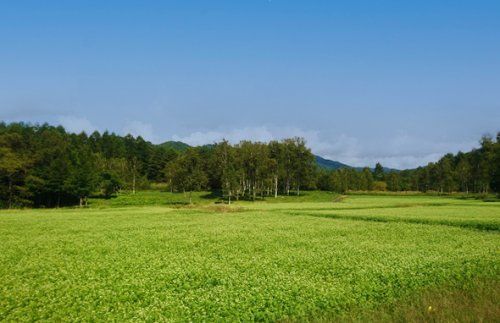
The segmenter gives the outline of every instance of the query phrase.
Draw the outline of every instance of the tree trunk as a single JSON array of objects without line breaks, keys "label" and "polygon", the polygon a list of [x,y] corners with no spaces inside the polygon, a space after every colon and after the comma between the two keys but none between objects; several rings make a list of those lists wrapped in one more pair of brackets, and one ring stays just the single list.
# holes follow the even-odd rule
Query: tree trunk
[{"label": "tree trunk", "polygon": [[297,188],[297,196],[300,196],[300,186],[298,183]]},{"label": "tree trunk", "polygon": [[12,201],[13,197],[12,199],[13,194],[12,185],[13,187],[12,183],[12,179],[9,175],[8,185],[9,197],[8,208],[11,209],[12,207]]},{"label": "tree trunk", "polygon": [[229,191],[228,198],[228,205],[231,205],[231,191]]},{"label": "tree trunk", "polygon": [[133,180],[133,186],[132,184],[133,194],[137,193],[136,192],[136,176],[135,171],[135,167],[134,165]]},{"label": "tree trunk", "polygon": [[83,207],[83,197],[80,197],[79,200],[79,207]]},{"label": "tree trunk", "polygon": [[275,176],[274,182],[275,180],[274,187],[274,197],[277,198],[278,196],[278,176]]},{"label": "tree trunk", "polygon": [[192,191],[189,191],[189,203],[191,206],[192,202]]}]

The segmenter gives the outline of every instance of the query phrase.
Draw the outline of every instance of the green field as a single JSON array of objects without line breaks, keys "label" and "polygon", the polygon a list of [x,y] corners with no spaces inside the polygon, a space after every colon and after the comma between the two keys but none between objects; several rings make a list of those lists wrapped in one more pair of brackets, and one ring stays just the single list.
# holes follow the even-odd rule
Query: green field
[{"label": "green field", "polygon": [[[0,320],[13,321],[49,320],[54,321],[136,320],[219,321],[330,320],[360,318],[370,314],[383,320],[413,313],[428,319],[445,313],[443,294],[456,295],[472,289],[473,302],[457,313],[446,312],[447,320],[453,315],[483,315],[484,319],[498,318],[500,263],[500,203],[424,196],[375,196],[365,195],[341,197],[322,192],[308,192],[300,197],[290,197],[254,202],[238,202],[231,206],[213,203],[220,200],[208,193],[196,193],[194,206],[184,205],[185,195],[151,191],[125,195],[109,200],[94,200],[88,209],[28,210],[0,211]],[[408,308],[408,313],[398,313],[395,307]],[[430,290],[441,297],[427,297]],[[386,311],[388,316],[376,316],[377,312]]]}]

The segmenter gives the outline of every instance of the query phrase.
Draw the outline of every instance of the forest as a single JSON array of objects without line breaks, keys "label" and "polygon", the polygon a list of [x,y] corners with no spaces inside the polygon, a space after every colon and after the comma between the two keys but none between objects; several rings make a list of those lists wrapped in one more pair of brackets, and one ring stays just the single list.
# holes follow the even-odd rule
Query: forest
[{"label": "forest", "polygon": [[315,157],[302,138],[291,138],[266,143],[246,141],[234,144],[224,141],[210,145],[179,150],[153,144],[141,138],[129,135],[121,136],[109,132],[86,134],[69,133],[62,126],[36,125],[21,123],[0,123],[0,208],[29,207],[55,207],[73,205],[85,206],[90,196],[109,198],[121,190],[135,191],[149,188],[152,183],[162,183],[166,189],[175,192],[185,192],[191,202],[191,192],[205,190],[216,192],[228,203],[238,199],[252,200],[291,194],[300,195],[302,190],[311,190],[315,189],[343,193],[350,191],[409,191],[434,192],[442,194],[455,192],[488,194],[500,192],[500,133],[494,138],[488,135],[480,139],[480,147],[469,152],[445,155],[438,161],[416,169],[397,171],[387,171],[378,163],[372,168],[357,169],[348,167],[331,171],[320,167],[315,163]]}]

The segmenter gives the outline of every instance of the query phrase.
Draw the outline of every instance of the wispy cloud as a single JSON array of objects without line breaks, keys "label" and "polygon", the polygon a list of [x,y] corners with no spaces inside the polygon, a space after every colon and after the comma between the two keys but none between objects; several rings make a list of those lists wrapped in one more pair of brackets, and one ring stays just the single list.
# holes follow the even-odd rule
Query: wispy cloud
[{"label": "wispy cloud", "polygon": [[194,132],[186,136],[173,135],[172,140],[181,141],[189,144],[195,146],[218,142],[224,139],[234,144],[244,140],[248,140],[265,142],[294,137],[303,137],[308,143],[308,144],[314,151],[321,152],[330,147],[327,143],[321,140],[317,131],[308,131],[292,127],[275,127],[262,126],[258,127],[246,127],[237,129],[231,129],[223,131]]},{"label": "wispy cloud", "polygon": [[64,127],[67,131],[75,133],[79,133],[83,131],[89,134],[97,130],[97,127],[92,124],[88,119],[84,117],[68,116],[59,116],[57,119],[58,123]]},{"label": "wispy cloud", "polygon": [[130,134],[134,136],[140,136],[144,139],[148,141],[150,141],[154,143],[159,143],[159,139],[155,134],[153,130],[153,128],[151,124],[139,121],[132,121],[127,123],[123,129],[123,134]]}]

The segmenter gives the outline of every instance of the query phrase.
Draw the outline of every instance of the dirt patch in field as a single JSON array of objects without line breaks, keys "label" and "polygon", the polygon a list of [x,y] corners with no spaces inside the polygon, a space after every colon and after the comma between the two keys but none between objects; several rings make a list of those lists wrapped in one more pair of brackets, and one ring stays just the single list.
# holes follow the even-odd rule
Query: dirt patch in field
[{"label": "dirt patch in field", "polygon": [[201,209],[217,213],[230,213],[241,212],[245,211],[245,208],[236,206],[220,205],[213,205],[209,206],[206,206]]},{"label": "dirt patch in field", "polygon": [[339,203],[344,201],[348,196],[346,195],[338,195],[340,196],[336,196],[333,200],[334,203]]},{"label": "dirt patch in field", "polygon": [[178,204],[180,205],[175,205],[169,206],[176,209],[187,209],[213,213],[233,213],[246,211],[246,209],[242,207],[236,206],[231,206],[222,204],[214,205],[201,205],[191,204],[193,205],[185,204]]}]

